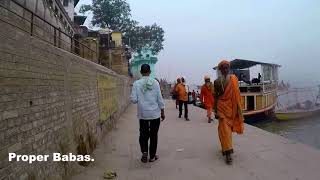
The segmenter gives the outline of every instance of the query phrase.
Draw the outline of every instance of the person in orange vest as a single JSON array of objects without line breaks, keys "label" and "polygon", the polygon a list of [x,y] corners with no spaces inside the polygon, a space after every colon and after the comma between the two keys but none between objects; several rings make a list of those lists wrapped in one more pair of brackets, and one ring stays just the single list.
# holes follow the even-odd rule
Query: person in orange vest
[{"label": "person in orange vest", "polygon": [[214,88],[213,84],[210,80],[210,78],[209,76],[205,76],[204,78],[205,84],[202,86],[200,96],[200,100],[206,109],[207,111],[208,123],[210,123],[214,120],[212,118],[212,114],[214,103]]},{"label": "person in orange vest", "polygon": [[178,92],[177,94],[176,89],[177,85],[181,83],[181,79],[179,78],[177,78],[177,81],[175,85],[174,84],[173,93],[172,91],[173,96],[176,101],[176,108],[177,110],[179,105],[179,101]]},{"label": "person in orange vest", "polygon": [[182,114],[182,107],[184,104],[184,116],[187,122],[188,120],[189,122],[188,113],[188,90],[187,88],[189,87],[185,84],[185,80],[182,76],[181,80],[181,84],[180,82],[176,87],[176,89],[175,89],[178,95],[179,103],[179,118],[181,118]]}]

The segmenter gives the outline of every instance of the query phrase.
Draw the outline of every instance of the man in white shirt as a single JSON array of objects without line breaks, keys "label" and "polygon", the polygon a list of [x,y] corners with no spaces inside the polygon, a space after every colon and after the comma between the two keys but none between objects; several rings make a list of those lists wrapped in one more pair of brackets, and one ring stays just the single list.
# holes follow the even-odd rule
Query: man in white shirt
[{"label": "man in white shirt", "polygon": [[[143,64],[141,67],[142,78],[134,82],[131,94],[131,101],[137,105],[137,110],[138,114],[137,115],[140,120],[140,134],[139,141],[142,154],[141,162],[146,163],[148,160],[148,150],[149,150],[149,158],[149,162],[154,162],[159,158],[156,153],[157,149],[158,137],[158,132],[160,124],[160,117],[163,121],[165,119],[164,108],[164,102],[162,97],[159,83],[153,78],[149,77],[151,72],[149,64]],[[149,149],[148,148],[148,141],[150,137],[150,145]]]}]

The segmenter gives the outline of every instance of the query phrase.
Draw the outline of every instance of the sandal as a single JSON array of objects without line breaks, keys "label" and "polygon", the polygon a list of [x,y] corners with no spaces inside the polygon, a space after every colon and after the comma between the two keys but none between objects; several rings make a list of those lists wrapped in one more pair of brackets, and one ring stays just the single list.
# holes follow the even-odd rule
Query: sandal
[{"label": "sandal", "polygon": [[160,156],[156,155],[154,157],[149,159],[149,162],[154,162],[160,158],[158,157]]},{"label": "sandal", "polygon": [[141,160],[141,162],[146,163],[148,162],[148,153],[143,153]]}]

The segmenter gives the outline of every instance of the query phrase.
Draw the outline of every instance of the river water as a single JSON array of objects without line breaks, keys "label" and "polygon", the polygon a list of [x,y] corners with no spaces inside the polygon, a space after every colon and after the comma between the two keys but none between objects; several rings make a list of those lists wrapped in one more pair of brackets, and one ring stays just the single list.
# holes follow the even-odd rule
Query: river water
[{"label": "river water", "polygon": [[[320,149],[320,116],[319,114],[312,117],[302,119],[283,121],[279,121],[271,119],[264,121],[259,122],[261,123],[251,124],[257,127],[265,130],[285,137],[289,139],[309,145],[318,149]],[[293,101],[297,99],[296,95],[293,96],[279,97],[278,101],[282,104],[284,104],[289,101]],[[309,95],[311,93],[306,93],[302,96],[299,96],[300,102],[306,100],[314,100],[315,94]]]},{"label": "river water", "polygon": [[318,149],[320,149],[320,117],[319,115],[317,116],[303,119],[284,121],[277,121],[277,120],[261,122],[262,123],[251,124],[253,125],[264,130],[283,136],[289,139],[309,145],[314,147]]}]

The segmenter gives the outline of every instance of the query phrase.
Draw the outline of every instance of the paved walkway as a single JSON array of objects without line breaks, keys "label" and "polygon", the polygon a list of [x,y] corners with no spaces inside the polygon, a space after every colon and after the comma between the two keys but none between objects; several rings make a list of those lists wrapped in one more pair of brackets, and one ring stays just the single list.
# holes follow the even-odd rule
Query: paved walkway
[{"label": "paved walkway", "polygon": [[[161,159],[157,162],[145,164],[140,163],[140,153],[138,141],[138,121],[136,118],[136,107],[132,104],[120,119],[116,129],[109,134],[98,147],[94,153],[95,162],[91,166],[84,168],[83,172],[72,178],[72,180],[98,180],[103,179],[103,173],[107,170],[113,170],[117,172],[119,180],[211,180],[215,179],[236,180],[320,180],[320,151],[305,145],[293,142],[282,137],[278,136],[248,125],[245,128],[245,134],[241,136],[234,134],[234,146],[235,152],[233,165],[230,166],[226,165],[220,151],[220,146],[217,134],[217,122],[208,124],[206,119],[204,110],[190,106],[190,122],[177,118],[177,110],[175,109],[173,101],[167,101],[166,119],[161,125],[159,133],[159,140],[158,153]],[[176,151],[179,149],[184,151]]]}]

